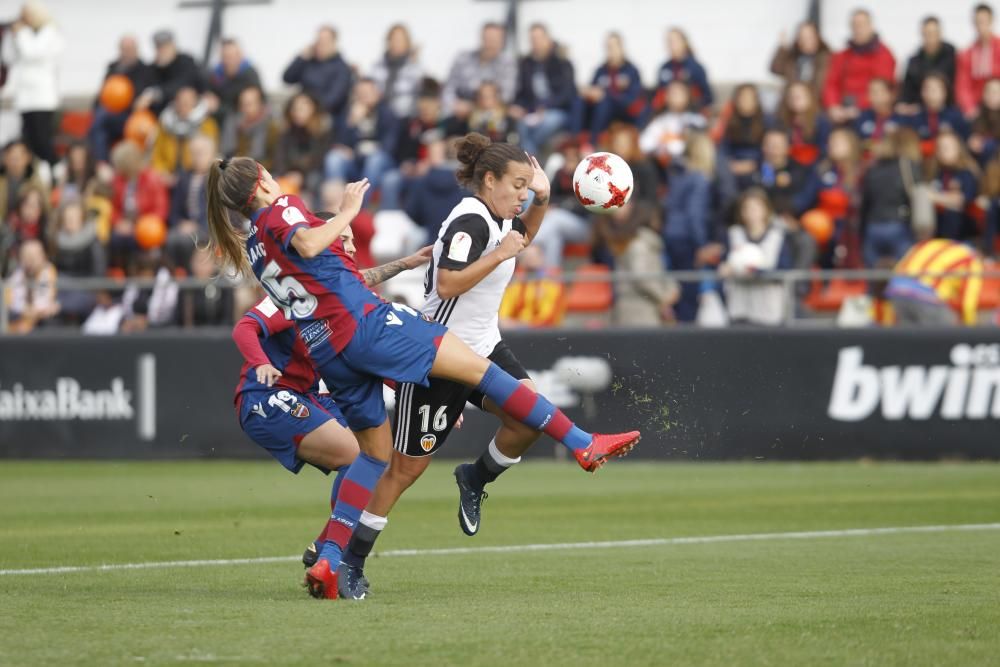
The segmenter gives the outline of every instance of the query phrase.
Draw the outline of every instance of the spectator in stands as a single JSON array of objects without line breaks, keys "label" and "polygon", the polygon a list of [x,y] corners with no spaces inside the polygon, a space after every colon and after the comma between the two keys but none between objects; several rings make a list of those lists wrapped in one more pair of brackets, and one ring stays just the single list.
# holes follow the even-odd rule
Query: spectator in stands
[{"label": "spectator in stands", "polygon": [[601,217],[597,226],[598,237],[602,236],[614,257],[615,269],[627,275],[615,281],[615,298],[612,311],[612,322],[617,325],[632,327],[657,327],[674,320],[673,305],[677,302],[680,292],[676,282],[665,275],[663,239],[660,232],[659,217],[655,209],[631,199],[628,203],[608,216]]},{"label": "spectator in stands", "polygon": [[860,141],[858,135],[849,126],[835,128],[830,134],[827,147],[827,157],[818,164],[817,171],[819,183],[818,206],[832,217],[835,223],[834,243],[829,245],[828,252],[819,259],[825,268],[832,268],[835,260],[834,253],[839,245],[843,247],[845,253],[853,244],[856,232],[852,222],[860,205],[860,189],[862,170]]},{"label": "spectator in stands", "polygon": [[771,326],[779,325],[785,320],[785,287],[779,282],[761,279],[746,280],[760,272],[792,268],[792,259],[784,228],[775,215],[766,192],[752,187],[742,195],[737,205],[737,224],[729,228],[727,257],[719,267],[719,274],[726,279],[724,287],[729,315],[731,323]]},{"label": "spectator in stands", "polygon": [[222,39],[220,50],[220,62],[211,69],[208,75],[206,101],[218,124],[224,125],[227,119],[237,112],[239,96],[247,87],[262,87],[258,72],[245,57],[241,47],[234,38]]},{"label": "spectator in stands", "polygon": [[[180,326],[187,328],[205,326],[216,326],[232,324],[233,316],[233,293],[231,288],[221,287],[213,281],[203,287],[183,290],[179,295],[177,314]],[[207,248],[198,248],[190,259],[190,274],[192,278],[209,281],[218,275],[219,267],[211,250]]]},{"label": "spectator in stands", "polygon": [[120,301],[116,301],[113,292],[106,290],[100,290],[95,295],[95,306],[82,324],[81,333],[85,335],[113,335],[118,333],[124,314],[124,309]]},{"label": "spectator in stands", "polygon": [[4,222],[8,216],[16,207],[18,198],[21,188],[26,186],[38,188],[47,194],[48,190],[45,179],[40,175],[43,170],[30,151],[25,141],[16,139],[7,144],[2,150],[2,171],[0,171],[0,225]]},{"label": "spectator in stands", "polygon": [[895,110],[893,95],[893,82],[880,78],[875,78],[870,81],[868,86],[869,108],[860,112],[853,124],[855,131],[866,146],[878,141],[902,122],[906,121],[905,117],[900,117]]},{"label": "spectator in stands", "polygon": [[317,103],[322,110],[337,118],[346,111],[353,79],[353,75],[350,67],[338,51],[338,34],[334,27],[327,25],[319,27],[315,41],[303,50],[286,69],[283,75],[284,82],[290,84],[300,84],[302,92],[309,94]]},{"label": "spectator in stands", "polygon": [[916,114],[903,118],[904,123],[915,130],[922,143],[925,157],[930,157],[934,150],[934,142],[939,132],[948,131],[957,133],[964,139],[968,134],[968,127],[960,110],[956,107],[947,107],[947,81],[939,74],[929,74],[924,80],[921,93],[921,103]]},{"label": "spectator in stands", "polygon": [[167,258],[175,267],[187,267],[191,261],[191,257],[197,245],[204,245],[208,240],[208,226],[206,188],[209,170],[216,156],[216,145],[213,139],[205,135],[195,135],[189,142],[191,161],[191,168],[180,173],[176,184],[171,193],[171,202],[168,223],[169,230],[166,245]]},{"label": "spectator in stands", "polygon": [[691,110],[691,98],[688,85],[678,79],[667,84],[666,106],[664,111],[652,119],[642,132],[639,141],[642,151],[665,167],[673,159],[683,154],[685,146],[685,136],[688,131],[705,129],[706,121],[704,116]]},{"label": "spectator in stands", "polygon": [[783,32],[781,36],[779,46],[771,60],[770,69],[772,73],[782,77],[786,87],[795,82],[803,82],[808,84],[813,96],[818,99],[821,95],[829,67],[831,55],[831,50],[820,35],[818,26],[810,21],[804,21],[797,29],[794,43],[789,44]]},{"label": "spectator in stands", "polygon": [[720,139],[719,148],[726,169],[733,179],[737,188],[743,190],[752,183],[754,173],[758,170],[761,160],[761,147],[765,131],[772,123],[762,109],[758,91],[755,85],[747,83],[737,86],[732,93],[730,111],[723,125]]},{"label": "spectator in stands", "polygon": [[205,81],[201,70],[191,55],[178,52],[173,32],[167,30],[159,30],[153,37],[156,53],[152,66],[153,74],[153,84],[145,89],[135,102],[135,107],[139,109],[150,109],[158,115],[171,103],[182,88],[193,88],[198,94],[204,90]]},{"label": "spectator in stands", "polygon": [[142,252],[138,257],[135,274],[135,278],[155,280],[152,288],[141,288],[134,282],[127,283],[122,300],[124,318],[121,327],[122,333],[135,333],[145,331],[149,328],[167,326],[175,323],[179,288],[164,263],[158,250]]},{"label": "spectator in stands", "polygon": [[281,127],[271,116],[270,107],[265,103],[263,91],[257,86],[249,86],[240,91],[237,113],[229,115],[225,118],[221,133],[220,152],[227,157],[240,156],[252,157],[268,169],[272,168]]},{"label": "spectator in stands", "polygon": [[846,48],[833,55],[823,90],[822,101],[831,120],[838,124],[853,120],[861,110],[869,108],[868,85],[872,78],[895,80],[895,59],[892,53],[880,40],[873,27],[871,14],[866,10],[860,9],[852,12],[850,24],[851,37]]},{"label": "spectator in stands", "polygon": [[477,93],[475,105],[472,111],[463,122],[457,117],[451,118],[446,129],[449,135],[463,135],[469,132],[477,132],[489,137],[493,142],[501,142],[518,143],[519,139],[517,122],[508,112],[502,100],[498,86],[492,82],[484,82]]},{"label": "spectator in stands", "polygon": [[153,168],[158,171],[168,184],[173,185],[180,171],[192,169],[189,142],[192,137],[199,134],[207,135],[217,142],[219,133],[218,126],[210,114],[208,104],[204,101],[199,101],[196,90],[191,87],[183,87],[177,91],[173,101],[160,116],[159,127],[153,147],[151,159]]},{"label": "spectator in stands", "polygon": [[[105,249],[99,240],[95,220],[87,218],[85,207],[81,200],[71,200],[61,205],[57,213],[57,229],[54,241],[53,263],[61,276],[80,277],[104,276],[107,266]],[[62,290],[59,295],[62,317],[70,316],[79,322],[86,318],[95,305],[94,293],[84,290]]]},{"label": "spectator in stands", "polygon": [[912,130],[901,129],[888,135],[874,145],[873,152],[874,162],[868,167],[862,179],[860,216],[862,236],[862,255],[866,267],[875,267],[880,259],[887,258],[897,261],[915,241],[910,221],[911,206],[908,183],[918,183],[921,176],[915,158],[919,159],[919,151],[915,156],[906,149],[908,132],[912,137]]},{"label": "spectator in stands", "polygon": [[58,202],[84,198],[92,194],[96,185],[96,162],[87,144],[79,141],[70,145],[65,156],[54,168],[55,190],[53,197]]},{"label": "spectator in stands", "polygon": [[[692,270],[697,268],[696,256],[711,240],[712,199],[716,157],[714,144],[706,134],[694,131],[688,138],[684,156],[672,164],[669,176],[669,187],[664,206],[664,221],[663,232],[666,256],[670,270]],[[674,307],[676,319],[683,322],[693,321],[696,317],[698,305],[699,283],[685,281],[681,286],[679,298]]]},{"label": "spectator in stands", "polygon": [[953,90],[956,72],[956,50],[952,44],[943,41],[940,22],[936,16],[930,16],[921,21],[921,45],[907,63],[897,110],[904,114],[913,114],[917,112],[921,99],[921,92],[924,79],[931,73],[940,74],[948,83],[948,99],[950,103],[953,98]]},{"label": "spectator in stands", "polygon": [[984,86],[991,79],[1000,77],[1000,39],[993,31],[993,10],[988,4],[978,4],[974,9],[974,26],[977,37],[974,43],[959,53],[956,65],[955,84],[955,99],[962,112],[968,116],[972,115],[980,103]]},{"label": "spectator in stands", "polygon": [[376,83],[382,96],[396,117],[402,119],[411,117],[416,112],[416,101],[423,77],[423,69],[418,58],[417,50],[413,45],[409,31],[404,24],[394,24],[389,30],[386,39],[386,50],[382,58],[373,68],[370,76]]},{"label": "spectator in stands", "polygon": [[777,128],[766,131],[762,145],[762,162],[759,172],[755,175],[754,184],[762,187],[770,199],[769,207],[778,215],[790,215],[797,217],[814,206],[818,192],[819,184],[814,169],[799,163],[790,157],[790,144],[787,133]]},{"label": "spectator in stands", "polygon": [[807,84],[803,82],[794,82],[786,88],[778,112],[778,120],[790,137],[790,155],[797,163],[807,166],[814,164],[822,155],[830,129],[829,123],[820,109]]},{"label": "spectator in stands", "polygon": [[398,120],[387,103],[382,100],[376,82],[369,78],[362,78],[356,83],[348,111],[343,120],[335,127],[333,148],[327,153],[324,162],[325,179],[352,181],[368,178],[375,192],[380,191],[383,175],[394,166],[392,155],[396,152],[399,129]]},{"label": "spectator in stands", "polygon": [[500,87],[501,96],[506,105],[514,102],[518,84],[518,65],[512,53],[505,49],[506,39],[506,29],[500,23],[487,23],[482,27],[480,48],[474,50],[460,53],[453,63],[442,92],[442,100],[445,112],[461,118],[468,115],[473,107],[473,101],[482,82],[493,81]]},{"label": "spectator in stands", "polygon": [[464,134],[467,123],[455,117],[447,118],[443,115],[440,84],[433,79],[425,77],[421,83],[416,105],[417,111],[415,116],[402,120],[394,158],[398,167],[387,172],[384,177],[380,207],[384,210],[397,210],[401,208],[405,190],[413,179],[417,177],[421,163],[426,162],[428,154],[428,146],[449,136]]},{"label": "spectator in stands", "polygon": [[980,164],[985,164],[996,154],[998,145],[1000,141],[1000,79],[992,79],[984,86],[982,98],[976,117],[971,126],[971,134],[968,139],[969,148]]},{"label": "spectator in stands", "polygon": [[980,184],[980,196],[977,201],[978,206],[985,211],[983,233],[980,246],[984,255],[990,257],[1000,256],[1000,154],[995,154],[984,167],[984,174]]},{"label": "spectator in stands", "polygon": [[611,32],[605,40],[606,61],[597,69],[592,78],[591,85],[583,89],[581,96],[589,104],[590,124],[590,140],[593,145],[597,145],[601,134],[615,121],[639,125],[643,124],[647,110],[647,106],[640,74],[635,65],[626,58],[621,33]]},{"label": "spectator in stands", "polygon": [[3,227],[4,245],[9,247],[5,255],[9,260],[15,258],[20,248],[27,240],[39,240],[45,244],[49,240],[47,200],[43,189],[29,185],[20,189],[15,208],[8,217]]},{"label": "spectator in stands", "polygon": [[449,154],[448,144],[441,139],[428,145],[426,160],[420,168],[405,196],[403,209],[414,222],[426,230],[428,242],[432,242],[440,228],[440,224],[447,218],[451,210],[467,194],[454,177],[458,164],[454,154]]},{"label": "spectator in stands", "polygon": [[285,108],[285,126],[278,139],[277,150],[274,163],[275,173],[284,176],[295,174],[299,187],[313,192],[321,181],[324,157],[329,149],[332,141],[332,129],[329,115],[321,110],[313,97],[307,93],[301,92],[290,98]]},{"label": "spectator in stands", "polygon": [[929,162],[927,179],[930,184],[930,199],[935,206],[937,223],[935,237],[956,240],[973,240],[978,234],[976,223],[966,212],[977,196],[979,171],[978,166],[965,149],[960,137],[953,132],[944,131],[937,136],[934,158]]},{"label": "spectator in stands", "polygon": [[26,334],[55,317],[59,313],[60,305],[57,296],[57,270],[46,256],[44,246],[40,240],[32,239],[25,242],[20,249],[18,267],[8,279],[6,303],[9,310],[9,334]]},{"label": "spectator in stands", "polygon": [[[660,185],[660,172],[657,165],[645,156],[639,145],[640,135],[639,129],[630,124],[616,122],[611,125],[601,148],[616,154],[623,158],[628,164],[632,172],[634,185],[633,192],[633,198],[637,198],[654,207],[658,207],[662,197]],[[579,160],[569,165],[571,173]]]},{"label": "spectator in stands", "polygon": [[58,61],[64,47],[64,40],[46,8],[36,0],[28,0],[23,6],[20,15],[11,25],[12,38],[3,40],[2,60],[10,66],[12,79],[6,89],[13,94],[14,109],[20,113],[22,122],[22,135],[31,152],[50,165],[54,165],[57,160],[53,144],[54,127],[54,114],[59,104],[59,97],[57,75]]},{"label": "spectator in stands", "polygon": [[571,128],[577,96],[572,63],[564,56],[544,25],[535,23],[530,30],[530,53],[520,60],[518,67],[518,84],[515,102],[509,109],[509,114],[519,121],[519,133],[521,145],[530,154],[537,154],[556,133]]},{"label": "spectator in stands", "polygon": [[125,141],[120,143],[112,150],[111,161],[114,171],[111,185],[112,195],[112,230],[109,248],[110,264],[116,267],[125,268],[129,266],[137,248],[134,237],[134,223],[140,217],[147,214],[154,214],[166,222],[169,211],[169,203],[167,190],[160,176],[144,163],[142,152],[134,143]]},{"label": "spectator in stands", "polygon": [[[568,138],[560,144],[550,160],[551,164],[559,164],[551,179],[550,203],[541,226],[532,243],[542,249],[546,264],[550,268],[561,267],[564,247],[567,242],[583,243],[589,241],[592,235],[592,230],[589,222],[590,214],[579,202],[574,192],[573,181],[574,172],[582,157],[579,143],[574,139]],[[637,193],[643,191],[637,186]]]},{"label": "spectator in stands", "polygon": [[666,39],[668,59],[661,67],[658,74],[657,84],[653,99],[653,110],[658,112],[669,106],[669,89],[674,82],[684,83],[689,92],[691,110],[698,111],[712,105],[714,99],[705,68],[696,59],[687,36],[681,29],[674,27],[667,30]]},{"label": "spectator in stands", "polygon": [[529,245],[517,256],[515,276],[505,291],[499,310],[500,326],[505,330],[520,328],[538,328],[558,326],[564,317],[566,307],[565,286],[557,279],[558,270],[546,266],[544,254],[536,245]]},{"label": "spectator in stands", "polygon": [[[126,110],[117,113],[107,110],[95,99],[94,106],[94,114],[88,134],[88,142],[97,161],[106,162],[109,158],[111,146],[122,138],[125,124],[132,108],[131,103]],[[134,96],[133,102],[154,82],[154,70],[140,59],[136,38],[131,35],[125,35],[119,40],[118,57],[107,66],[104,79],[105,81],[111,76],[118,74],[127,76],[132,83]]]}]

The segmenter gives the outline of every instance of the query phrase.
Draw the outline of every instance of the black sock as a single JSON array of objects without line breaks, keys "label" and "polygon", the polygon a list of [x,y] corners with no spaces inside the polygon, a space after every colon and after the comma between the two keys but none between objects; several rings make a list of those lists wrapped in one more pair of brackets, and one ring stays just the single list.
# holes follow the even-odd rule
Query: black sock
[{"label": "black sock", "polygon": [[371,527],[359,521],[346,548],[342,556],[342,562],[363,570],[366,559],[369,555],[377,539],[382,531]]},{"label": "black sock", "polygon": [[481,487],[496,480],[510,465],[506,466],[497,460],[491,452],[492,446],[486,449],[477,460],[473,464],[476,475],[481,482]]}]

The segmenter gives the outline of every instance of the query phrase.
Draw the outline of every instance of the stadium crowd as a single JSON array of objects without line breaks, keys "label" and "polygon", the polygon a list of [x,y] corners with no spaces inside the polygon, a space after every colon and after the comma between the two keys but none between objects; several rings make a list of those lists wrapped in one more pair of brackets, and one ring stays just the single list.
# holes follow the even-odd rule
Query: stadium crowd
[{"label": "stadium crowd", "polygon": [[[521,258],[522,282],[512,287],[502,313],[508,326],[545,326],[561,321],[569,288],[555,279],[569,257],[637,273],[636,279],[615,282],[611,321],[634,326],[721,319],[776,325],[785,318],[785,293],[779,282],[734,280],[747,269],[892,267],[923,238],[950,239],[993,258],[1000,207],[1000,46],[991,7],[978,4],[973,13],[977,39],[962,50],[947,42],[936,17],[921,21],[921,47],[905,59],[880,40],[874,14],[862,8],[849,15],[851,39],[841,48],[829,46],[812,22],[779,41],[769,69],[783,81],[776,103],[754,82],[716,89],[685,32],[677,26],[666,31],[664,62],[655,81],[643,81],[619,32],[606,35],[606,61],[579,87],[573,64],[545,24],[529,27],[530,52],[515,59],[503,24],[486,23],[475,48],[456,54],[445,81],[426,76],[407,26],[395,25],[386,33],[384,57],[366,68],[339,50],[337,28],[323,24],[282,73],[288,91],[263,91],[252,56],[236,38],[222,39],[218,61],[205,69],[178,48],[170,29],[154,34],[155,60],[143,62],[135,37],[123,36],[76,140],[57,142],[67,125],[56,90],[57,61],[65,43],[55,20],[33,0],[0,38],[14,104],[22,119],[22,136],[3,147],[0,175],[0,275],[4,276],[13,331],[50,323],[81,325],[92,333],[229,323],[246,299],[222,282],[194,290],[178,288],[177,278],[214,276],[214,259],[199,246],[207,240],[206,173],[215,156],[252,155],[276,175],[287,192],[301,194],[319,210],[336,209],[344,182],[366,176],[374,184],[368,207],[354,224],[359,264],[371,266],[373,238],[383,234],[411,247],[431,241],[441,221],[464,194],[453,176],[456,165],[450,139],[472,131],[519,144],[539,156],[552,178],[552,205],[534,247]],[[572,173],[581,156],[602,148],[626,158],[635,176],[635,197],[611,216],[589,216],[573,196]],[[58,288],[61,277],[119,277],[124,288],[96,293]],[[668,270],[716,268],[712,280],[679,283],[654,277]],[[156,286],[133,287],[132,277],[153,278]],[[801,308],[814,296],[803,290]],[[735,252],[750,241],[754,252]]]}]

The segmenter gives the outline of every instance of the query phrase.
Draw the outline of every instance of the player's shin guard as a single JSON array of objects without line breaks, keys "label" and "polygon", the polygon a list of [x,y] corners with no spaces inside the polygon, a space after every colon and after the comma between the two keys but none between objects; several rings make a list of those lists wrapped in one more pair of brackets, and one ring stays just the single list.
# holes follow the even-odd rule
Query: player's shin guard
[{"label": "player's shin guard", "polygon": [[572,451],[586,448],[592,442],[592,435],[578,427],[546,398],[532,390],[501,369],[496,363],[491,363],[477,389],[517,420],[537,430],[542,431],[561,443]]},{"label": "player's shin guard", "polygon": [[342,562],[363,570],[365,562],[381,532],[387,524],[387,518],[364,511],[342,556]]},{"label": "player's shin guard", "polygon": [[341,484],[336,504],[327,529],[326,539],[320,554],[320,559],[327,559],[334,568],[340,562],[342,554],[361,516],[370,499],[373,489],[386,468],[386,463],[361,453],[351,465]]}]

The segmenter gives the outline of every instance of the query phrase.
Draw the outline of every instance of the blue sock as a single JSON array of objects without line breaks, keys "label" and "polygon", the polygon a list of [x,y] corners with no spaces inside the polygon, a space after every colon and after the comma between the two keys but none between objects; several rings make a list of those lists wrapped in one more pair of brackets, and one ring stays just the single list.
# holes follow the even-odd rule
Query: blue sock
[{"label": "blue sock", "polygon": [[546,398],[532,390],[501,369],[496,363],[491,363],[477,389],[489,398],[508,414],[523,423],[537,430],[545,432],[571,450],[583,449],[590,445],[593,436],[578,427]]},{"label": "blue sock", "polygon": [[326,539],[320,552],[320,558],[328,560],[332,568],[339,564],[343,551],[351,536],[360,518],[362,512],[367,505],[376,484],[385,470],[387,463],[361,453],[355,460],[341,482],[336,502],[326,533]]},{"label": "blue sock", "polygon": [[[341,484],[346,474],[350,468],[350,464],[340,467],[336,472],[332,485],[330,501],[330,514],[332,515]],[[315,541],[316,549],[320,550],[325,540],[328,524],[325,524],[323,529],[319,536]]]}]

